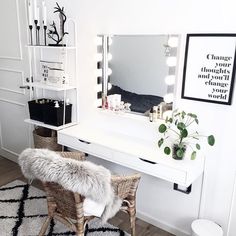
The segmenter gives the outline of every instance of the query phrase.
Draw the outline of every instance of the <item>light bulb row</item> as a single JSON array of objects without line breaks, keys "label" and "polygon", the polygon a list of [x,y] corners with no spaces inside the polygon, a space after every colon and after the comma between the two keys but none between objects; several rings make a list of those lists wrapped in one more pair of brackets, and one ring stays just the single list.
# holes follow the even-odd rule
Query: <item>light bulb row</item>
[{"label": "light bulb row", "polygon": [[[97,36],[94,41],[97,46],[102,46],[103,44],[103,38],[101,36]],[[110,46],[112,43],[112,38],[110,37],[108,37],[108,45]]]},{"label": "light bulb row", "polygon": [[[178,37],[176,36],[170,36],[168,40],[167,45],[172,48],[176,48],[178,45]],[[168,56],[166,60],[166,63],[168,67],[176,67],[177,63],[177,57],[175,56]],[[165,78],[165,83],[169,86],[171,86],[175,84],[175,75],[167,75]],[[165,104],[166,103],[172,103],[174,99],[174,93],[167,93],[164,97]]]}]

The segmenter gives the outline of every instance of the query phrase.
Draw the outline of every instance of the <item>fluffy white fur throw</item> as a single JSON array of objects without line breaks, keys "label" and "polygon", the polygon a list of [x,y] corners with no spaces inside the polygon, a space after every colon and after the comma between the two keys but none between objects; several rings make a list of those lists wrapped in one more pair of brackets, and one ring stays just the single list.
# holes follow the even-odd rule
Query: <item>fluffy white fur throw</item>
[{"label": "fluffy white fur throw", "polygon": [[55,182],[61,185],[68,190],[79,193],[85,197],[91,199],[96,202],[101,203],[106,205],[103,213],[101,218],[104,223],[108,219],[114,216],[121,206],[122,200],[115,195],[111,185],[111,175],[110,171],[102,166],[96,165],[88,161],[79,161],[62,157],[55,152],[45,149],[29,149],[24,150],[20,155],[18,161],[24,176],[29,179],[38,179],[42,181]]}]

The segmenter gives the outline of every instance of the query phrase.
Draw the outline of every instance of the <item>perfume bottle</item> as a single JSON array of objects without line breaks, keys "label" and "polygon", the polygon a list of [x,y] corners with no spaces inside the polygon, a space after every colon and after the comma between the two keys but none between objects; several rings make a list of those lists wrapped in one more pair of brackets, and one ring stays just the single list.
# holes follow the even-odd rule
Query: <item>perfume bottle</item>
[{"label": "perfume bottle", "polygon": [[152,122],[153,122],[153,107],[152,107],[149,112],[149,121]]},{"label": "perfume bottle", "polygon": [[153,106],[153,122],[156,122],[158,117],[158,107],[157,106]]}]

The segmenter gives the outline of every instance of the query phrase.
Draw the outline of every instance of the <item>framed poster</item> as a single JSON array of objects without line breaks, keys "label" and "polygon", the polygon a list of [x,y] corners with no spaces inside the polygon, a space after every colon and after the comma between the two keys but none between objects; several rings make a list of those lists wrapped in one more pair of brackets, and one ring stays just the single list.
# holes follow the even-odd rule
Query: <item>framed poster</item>
[{"label": "framed poster", "polygon": [[235,73],[235,62],[236,40],[236,34],[188,34],[187,36],[184,65],[182,89],[182,98],[200,101],[230,105],[232,100],[232,97]]}]

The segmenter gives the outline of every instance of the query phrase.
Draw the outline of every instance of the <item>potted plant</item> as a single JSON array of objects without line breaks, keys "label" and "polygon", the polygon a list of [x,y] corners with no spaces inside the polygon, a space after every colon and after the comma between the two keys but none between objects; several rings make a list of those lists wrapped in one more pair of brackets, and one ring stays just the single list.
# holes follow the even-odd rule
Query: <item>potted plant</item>
[{"label": "potted plant", "polygon": [[207,138],[207,143],[211,146],[213,146],[215,142],[215,139],[213,135],[206,136],[200,135],[197,131],[193,129],[194,125],[198,125],[199,121],[197,115],[192,113],[187,113],[183,111],[174,110],[171,117],[166,118],[164,123],[161,124],[158,129],[159,133],[163,136],[158,140],[158,148],[162,147],[167,141],[168,139],[172,139],[164,148],[164,153],[168,155],[172,152],[172,157],[178,160],[182,160],[185,154],[187,147],[192,149],[191,158],[193,160],[196,158],[197,150],[200,150],[201,147],[199,143],[199,139],[204,137]]}]

